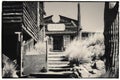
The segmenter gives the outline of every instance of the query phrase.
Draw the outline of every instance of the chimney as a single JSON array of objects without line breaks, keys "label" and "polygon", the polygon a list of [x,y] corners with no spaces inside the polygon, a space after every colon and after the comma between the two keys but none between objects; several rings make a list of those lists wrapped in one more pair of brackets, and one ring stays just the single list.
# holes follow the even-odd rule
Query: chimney
[{"label": "chimney", "polygon": [[81,18],[80,14],[81,16],[80,11],[80,5],[78,1],[78,7],[77,5],[78,9],[78,14],[77,19],[78,17],[78,22],[77,35],[80,40],[81,38],[81,29],[82,31],[81,24]]}]

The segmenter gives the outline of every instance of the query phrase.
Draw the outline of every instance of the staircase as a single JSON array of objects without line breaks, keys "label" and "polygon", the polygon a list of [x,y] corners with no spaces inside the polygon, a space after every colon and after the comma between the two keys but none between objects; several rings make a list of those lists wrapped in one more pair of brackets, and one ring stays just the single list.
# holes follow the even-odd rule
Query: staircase
[{"label": "staircase", "polygon": [[67,74],[71,73],[70,69],[71,69],[69,65],[69,63],[67,59],[66,60],[64,52],[49,52],[48,55],[48,71],[51,72],[55,72],[55,74],[59,73],[57,74],[61,73],[62,74]]}]

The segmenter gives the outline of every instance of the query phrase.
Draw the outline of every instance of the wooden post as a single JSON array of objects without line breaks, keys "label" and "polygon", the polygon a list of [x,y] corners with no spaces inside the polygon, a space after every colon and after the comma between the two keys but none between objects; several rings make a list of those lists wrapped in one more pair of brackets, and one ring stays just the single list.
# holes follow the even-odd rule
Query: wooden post
[{"label": "wooden post", "polygon": [[37,37],[38,35],[38,40],[40,40],[40,5],[38,0],[37,5],[37,24],[38,30],[38,34]]},{"label": "wooden post", "polygon": [[46,64],[47,68],[47,72],[48,70],[48,48],[47,50],[48,47],[48,43],[46,39],[46,60],[47,66]]},{"label": "wooden post", "polygon": [[14,33],[18,35],[17,48],[17,62],[18,68],[16,68],[20,71],[19,72],[18,76],[21,77],[21,32],[16,32]]},{"label": "wooden post", "polygon": [[46,36],[44,39],[44,40],[46,43],[46,62],[47,72],[48,70],[48,38],[50,37]]}]

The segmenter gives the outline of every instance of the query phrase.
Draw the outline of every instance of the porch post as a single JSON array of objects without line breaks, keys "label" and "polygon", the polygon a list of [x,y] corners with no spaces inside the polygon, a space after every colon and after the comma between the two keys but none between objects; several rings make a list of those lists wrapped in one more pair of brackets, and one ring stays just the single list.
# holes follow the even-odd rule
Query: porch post
[{"label": "porch post", "polygon": [[16,69],[20,70],[18,74],[19,77],[21,77],[21,32],[16,32],[14,33],[18,35],[17,46],[17,60],[18,68]]},{"label": "porch post", "polygon": [[47,60],[48,56],[48,48],[47,50],[48,47],[48,43],[46,39],[46,62],[47,72],[48,70],[48,58]]},{"label": "porch post", "polygon": [[48,72],[48,38],[50,37],[46,36],[44,39],[44,40],[46,43],[46,66]]}]

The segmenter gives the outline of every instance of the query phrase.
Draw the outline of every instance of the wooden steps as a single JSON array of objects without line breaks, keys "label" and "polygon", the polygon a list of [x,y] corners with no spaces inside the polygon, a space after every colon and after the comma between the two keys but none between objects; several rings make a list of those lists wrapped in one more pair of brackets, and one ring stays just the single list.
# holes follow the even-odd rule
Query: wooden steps
[{"label": "wooden steps", "polygon": [[65,56],[64,52],[52,52],[48,53],[48,71],[55,73],[53,72],[57,73],[55,72],[60,73],[67,73],[72,71],[70,71],[71,69],[70,65],[69,67],[69,62],[65,57]]}]

